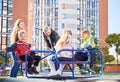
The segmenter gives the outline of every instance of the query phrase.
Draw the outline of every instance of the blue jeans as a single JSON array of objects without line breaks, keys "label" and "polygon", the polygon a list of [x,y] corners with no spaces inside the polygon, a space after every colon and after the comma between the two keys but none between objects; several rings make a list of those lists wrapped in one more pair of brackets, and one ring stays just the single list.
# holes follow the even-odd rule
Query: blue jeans
[{"label": "blue jeans", "polygon": [[11,69],[10,76],[11,77],[16,77],[21,63],[22,62],[18,62],[19,60],[16,54],[14,53],[16,52],[12,52],[12,55],[14,60],[14,64]]},{"label": "blue jeans", "polygon": [[11,67],[10,77],[17,77],[17,74],[21,63],[19,62],[14,62],[14,64],[12,68]]}]

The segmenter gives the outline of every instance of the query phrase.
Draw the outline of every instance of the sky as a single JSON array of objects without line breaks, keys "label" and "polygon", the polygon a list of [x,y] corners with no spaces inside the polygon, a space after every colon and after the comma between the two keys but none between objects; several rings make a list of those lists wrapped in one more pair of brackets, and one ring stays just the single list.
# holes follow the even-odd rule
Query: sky
[{"label": "sky", "polygon": [[[109,34],[114,33],[120,33],[120,0],[108,0],[108,32]],[[115,49],[113,46],[111,49],[110,47],[110,51],[109,49],[111,55],[117,54],[115,53]]]},{"label": "sky", "polygon": [[108,0],[108,32],[109,34],[114,33],[120,33],[120,0]]}]

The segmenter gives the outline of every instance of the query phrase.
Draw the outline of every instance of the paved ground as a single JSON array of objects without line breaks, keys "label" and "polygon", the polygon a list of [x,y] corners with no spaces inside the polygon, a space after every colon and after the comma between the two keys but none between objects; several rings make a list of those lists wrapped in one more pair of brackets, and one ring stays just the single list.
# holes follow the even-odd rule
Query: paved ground
[{"label": "paved ground", "polygon": [[[120,74],[114,74],[114,76],[108,76],[96,77],[92,76],[92,77],[89,75],[82,75],[78,74],[77,76],[77,73],[75,73],[77,77],[80,77],[76,79],[61,79],[63,80],[59,79],[52,79],[48,78],[50,79],[46,78],[38,78],[39,75],[40,76],[46,76],[46,73],[41,74],[43,73],[39,74],[38,76],[35,75],[37,78],[28,78],[24,76],[19,76],[16,78],[11,78],[8,76],[2,77],[4,76],[0,76],[0,82],[62,82],[60,81],[65,82],[120,82]],[[71,75],[69,72],[67,73],[63,73],[64,76],[69,75]]]},{"label": "paved ground", "polygon": [[120,82],[120,78],[98,78],[100,79],[96,78],[82,78],[70,80],[71,79],[67,80],[60,80],[46,79],[35,78],[29,79],[31,78],[27,79],[29,78],[0,78],[0,82],[62,82],[60,81],[65,82]]},{"label": "paved ground", "polygon": [[82,78],[74,79],[60,80],[51,79],[39,78],[33,78],[19,77],[15,78],[5,77],[0,77],[0,82],[62,82],[60,81],[65,82],[120,82],[120,76],[115,76],[109,77],[111,76],[107,77],[109,76],[105,77],[95,78]]}]

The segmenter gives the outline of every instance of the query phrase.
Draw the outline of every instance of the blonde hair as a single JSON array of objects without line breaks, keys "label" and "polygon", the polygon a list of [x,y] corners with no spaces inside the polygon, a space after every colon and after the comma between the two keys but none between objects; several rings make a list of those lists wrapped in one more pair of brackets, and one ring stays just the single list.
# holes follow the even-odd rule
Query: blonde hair
[{"label": "blonde hair", "polygon": [[67,34],[72,35],[72,31],[69,29],[64,29],[63,32],[63,34]]},{"label": "blonde hair", "polygon": [[20,29],[19,25],[21,22],[25,22],[21,19],[17,19],[14,24],[12,33],[11,34],[11,42],[14,43],[17,41],[18,37],[18,32]]},{"label": "blonde hair", "polygon": [[70,34],[71,35],[72,35],[72,31],[68,29],[65,29],[63,32],[63,33],[61,37],[58,41],[56,45],[57,47],[62,48],[60,47],[64,46],[64,44],[67,40]]},{"label": "blonde hair", "polygon": [[24,30],[19,30],[18,33],[18,37],[22,36],[20,35],[22,34],[24,34],[22,33],[26,34],[26,31]]}]

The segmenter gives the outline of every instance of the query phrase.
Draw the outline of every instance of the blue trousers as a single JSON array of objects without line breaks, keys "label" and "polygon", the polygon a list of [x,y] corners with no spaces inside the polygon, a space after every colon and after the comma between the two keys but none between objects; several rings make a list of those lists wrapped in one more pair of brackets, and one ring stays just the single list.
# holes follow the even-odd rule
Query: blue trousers
[{"label": "blue trousers", "polygon": [[16,52],[12,52],[13,60],[14,60],[14,64],[11,69],[10,76],[11,77],[17,77],[17,74],[21,63],[17,61],[19,61],[19,60],[16,54],[14,53]]},{"label": "blue trousers", "polygon": [[11,67],[10,77],[17,77],[17,74],[21,63],[19,62],[14,62],[14,64],[12,68]]}]

